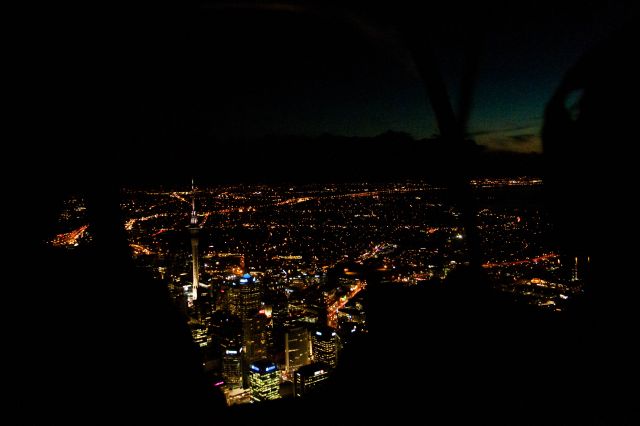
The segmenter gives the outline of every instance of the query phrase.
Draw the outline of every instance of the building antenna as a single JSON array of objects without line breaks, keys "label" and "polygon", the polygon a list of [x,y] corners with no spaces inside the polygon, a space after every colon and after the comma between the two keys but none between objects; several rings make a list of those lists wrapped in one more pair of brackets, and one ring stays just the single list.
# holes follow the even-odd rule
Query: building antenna
[{"label": "building antenna", "polygon": [[198,225],[198,221],[195,203],[195,188],[194,179],[192,176],[191,188],[192,202],[192,206],[191,219],[190,223],[193,227]]}]

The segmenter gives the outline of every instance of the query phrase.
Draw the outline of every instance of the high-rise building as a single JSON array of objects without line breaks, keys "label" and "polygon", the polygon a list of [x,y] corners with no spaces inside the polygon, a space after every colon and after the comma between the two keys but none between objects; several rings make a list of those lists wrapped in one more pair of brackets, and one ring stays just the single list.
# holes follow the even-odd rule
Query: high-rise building
[{"label": "high-rise building", "polygon": [[308,330],[302,326],[290,326],[285,332],[285,368],[287,372],[293,372],[297,370],[301,367],[309,363],[310,359],[310,342]]},{"label": "high-rise building", "polygon": [[229,285],[223,285],[221,288],[220,304],[220,309],[229,313],[239,318],[240,316],[239,311],[239,307],[240,293],[239,288],[235,285],[231,284]]},{"label": "high-rise building", "polygon": [[223,348],[222,375],[227,389],[234,389],[242,387],[242,346],[238,345],[230,344]]},{"label": "high-rise building", "polygon": [[203,348],[208,346],[212,341],[211,337],[208,333],[207,327],[201,324],[196,322],[190,323],[192,335],[194,341],[199,347]]},{"label": "high-rise building", "polygon": [[277,293],[273,292],[270,295],[270,301],[272,308],[272,313],[273,325],[275,329],[282,329],[289,316],[289,309],[288,300],[286,295],[284,291],[282,291]]},{"label": "high-rise building", "polygon": [[249,273],[245,273],[239,280],[238,286],[239,290],[238,299],[237,315],[243,320],[250,318],[261,308],[261,293],[259,285]]},{"label": "high-rise building", "polygon": [[243,332],[242,323],[237,317],[221,311],[212,314],[209,323],[209,333],[215,341],[220,342],[224,347],[237,346],[241,346]]},{"label": "high-rise building", "polygon": [[192,179],[192,209],[189,229],[191,237],[192,257],[192,300],[196,301],[198,297],[199,285],[199,254],[198,250],[200,226],[199,227],[195,204],[195,187]]},{"label": "high-rise building", "polygon": [[325,384],[329,377],[329,371],[330,369],[328,365],[322,362],[316,362],[302,367],[294,374],[294,395],[297,397],[301,397],[321,387]]},{"label": "high-rise building", "polygon": [[339,343],[339,338],[335,330],[329,327],[318,327],[312,334],[312,350],[314,361],[318,362],[321,361],[327,363],[331,368],[335,368],[337,364]]},{"label": "high-rise building", "polygon": [[277,367],[275,363],[265,360],[259,360],[250,364],[250,378],[251,398],[252,402],[258,402],[276,399],[279,398],[279,390],[280,380]]},{"label": "high-rise building", "polygon": [[253,316],[246,318],[243,322],[243,342],[246,352],[246,358],[251,361],[268,357],[272,344],[272,332],[270,323],[270,319],[265,316],[263,312],[255,312]]}]

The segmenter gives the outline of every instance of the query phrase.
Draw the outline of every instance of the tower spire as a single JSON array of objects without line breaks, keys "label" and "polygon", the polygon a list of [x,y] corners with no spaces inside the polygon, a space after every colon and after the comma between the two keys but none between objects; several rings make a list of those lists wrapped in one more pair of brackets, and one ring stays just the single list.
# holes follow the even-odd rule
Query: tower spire
[{"label": "tower spire", "polygon": [[198,225],[198,221],[195,203],[195,190],[194,179],[192,178],[191,186],[192,204],[192,208],[190,224],[193,226],[197,226]]}]

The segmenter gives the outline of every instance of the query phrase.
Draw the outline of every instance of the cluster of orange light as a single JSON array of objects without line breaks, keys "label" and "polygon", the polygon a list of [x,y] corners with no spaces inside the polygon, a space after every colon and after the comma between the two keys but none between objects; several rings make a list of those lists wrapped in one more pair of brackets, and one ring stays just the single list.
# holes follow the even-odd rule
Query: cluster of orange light
[{"label": "cluster of orange light", "polygon": [[486,263],[481,266],[484,268],[492,268],[497,267],[512,266],[529,263],[538,263],[536,262],[547,260],[558,257],[558,255],[554,253],[544,255],[533,258],[521,260],[505,262],[495,263]]},{"label": "cluster of orange light", "polygon": [[133,229],[133,226],[136,222],[141,221],[145,221],[153,219],[156,219],[160,217],[166,217],[170,215],[167,213],[157,213],[159,214],[154,214],[152,215],[129,219],[125,224],[125,230],[129,231]]},{"label": "cluster of orange light", "polygon": [[52,241],[52,245],[56,247],[68,245],[75,245],[82,236],[86,230],[90,225],[84,225],[76,229],[67,233],[63,233],[56,235]]},{"label": "cluster of orange light", "polygon": [[357,294],[364,288],[364,281],[357,281],[356,286],[351,290],[349,294],[338,299],[332,306],[328,308],[328,326],[335,328],[337,325],[337,316],[338,310],[342,308]]},{"label": "cluster of orange light", "polygon": [[278,202],[273,205],[278,206],[279,206],[291,204],[295,204],[304,202],[309,201],[318,197],[300,197],[298,198],[293,198]]},{"label": "cluster of orange light", "polygon": [[253,210],[254,211],[258,208],[273,206],[280,206],[296,204],[306,202],[313,200],[328,199],[350,198],[367,197],[371,197],[378,196],[383,193],[400,193],[416,191],[418,189],[401,189],[382,191],[376,191],[333,195],[329,196],[301,197],[296,197],[268,204],[251,207],[239,207],[229,208],[205,212],[200,225],[204,225],[207,221],[210,215],[216,214],[223,215],[239,212],[240,213]]},{"label": "cluster of orange light", "polygon": [[149,255],[155,254],[151,250],[141,245],[131,243],[130,246],[133,250],[135,256],[142,254]]},{"label": "cluster of orange light", "polygon": [[170,194],[170,195],[178,200],[188,204],[192,204],[190,202],[178,194],[179,193],[174,192]]}]

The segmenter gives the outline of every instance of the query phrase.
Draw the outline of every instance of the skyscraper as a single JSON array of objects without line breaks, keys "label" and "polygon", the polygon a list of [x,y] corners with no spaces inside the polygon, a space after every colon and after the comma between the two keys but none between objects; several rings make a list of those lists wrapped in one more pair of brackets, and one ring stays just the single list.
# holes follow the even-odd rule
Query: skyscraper
[{"label": "skyscraper", "polygon": [[193,275],[192,280],[192,300],[196,301],[198,297],[199,281],[199,255],[198,251],[199,235],[200,228],[196,211],[195,200],[195,188],[193,178],[192,180],[192,209],[189,229],[191,237],[192,257],[192,271]]},{"label": "skyscraper", "polygon": [[269,301],[272,307],[272,316],[274,328],[279,330],[283,328],[287,319],[289,316],[289,309],[287,296],[284,291],[272,292],[269,295]]},{"label": "skyscraper", "polygon": [[261,294],[259,286],[255,280],[249,273],[245,273],[239,280],[239,293],[237,314],[243,321],[254,316],[261,306]]},{"label": "skyscraper", "polygon": [[337,364],[339,339],[335,330],[329,327],[321,327],[312,332],[312,350],[314,361],[318,362],[321,361],[327,363],[331,368],[335,368]]},{"label": "skyscraper", "polygon": [[222,364],[222,375],[227,389],[234,389],[242,387],[242,346],[233,343],[226,346],[224,349]]},{"label": "skyscraper", "polygon": [[259,360],[250,364],[250,378],[251,398],[252,402],[258,402],[276,399],[279,398],[279,376],[276,364],[266,360]]},{"label": "skyscraper", "polygon": [[293,372],[297,370],[301,367],[309,363],[310,353],[310,342],[308,330],[302,326],[291,326],[285,332],[285,368],[287,372]]},{"label": "skyscraper", "polygon": [[249,361],[266,358],[272,348],[272,332],[269,319],[263,313],[256,311],[253,316],[246,318],[243,322],[243,341],[246,352],[246,356]]},{"label": "skyscraper", "polygon": [[322,386],[329,378],[329,366],[322,362],[316,362],[302,367],[294,374],[294,395],[297,397],[301,397]]}]

